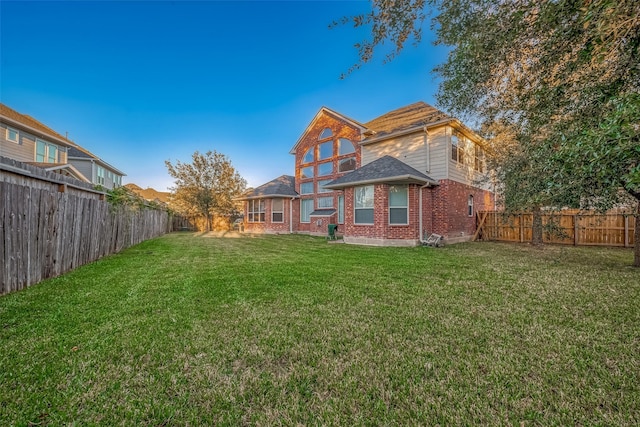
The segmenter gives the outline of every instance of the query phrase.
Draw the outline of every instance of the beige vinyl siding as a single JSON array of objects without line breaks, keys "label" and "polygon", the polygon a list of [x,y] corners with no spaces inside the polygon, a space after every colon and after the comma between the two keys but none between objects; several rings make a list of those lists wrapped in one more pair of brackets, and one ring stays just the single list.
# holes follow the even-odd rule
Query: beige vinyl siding
[{"label": "beige vinyl siding", "polygon": [[451,136],[453,129],[448,127],[446,142],[446,158],[448,162],[448,176],[451,180],[484,189],[489,190],[493,190],[492,185],[488,182],[478,182],[484,175],[474,169],[474,153],[473,149],[474,143],[467,137],[460,134],[461,138],[465,140],[464,144],[465,149],[464,160],[464,165],[451,159]]},{"label": "beige vinyl siding", "polygon": [[435,129],[429,129],[429,143],[430,165],[430,169],[428,175],[435,180],[446,179],[447,175],[447,170],[448,148],[449,138],[447,132],[448,126],[443,126]]},{"label": "beige vinyl siding", "polygon": [[429,174],[429,152],[424,131],[412,134],[367,145],[362,146],[362,150],[361,167],[375,160],[387,155],[398,159],[421,172]]},{"label": "beige vinyl siding", "polygon": [[[8,126],[3,123],[0,126],[0,155],[12,159],[23,162],[33,162],[36,160],[35,153],[36,137],[24,131],[17,127],[9,126],[13,129],[18,130],[18,143],[6,140],[6,130]],[[54,144],[58,147],[56,163],[67,163],[67,148],[59,143],[50,140],[45,137],[40,139],[48,143]]]},{"label": "beige vinyl siding", "polygon": [[11,127],[18,130],[19,134],[18,138],[19,144],[6,140],[6,130],[7,126],[3,122],[0,132],[0,155],[9,158],[23,162],[33,162],[35,159],[35,138],[21,131],[17,128]]}]

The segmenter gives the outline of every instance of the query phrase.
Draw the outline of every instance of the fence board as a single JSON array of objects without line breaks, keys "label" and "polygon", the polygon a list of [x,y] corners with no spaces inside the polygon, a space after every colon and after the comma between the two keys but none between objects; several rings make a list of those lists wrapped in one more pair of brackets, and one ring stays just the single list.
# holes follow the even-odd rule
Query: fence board
[{"label": "fence board", "polygon": [[[614,213],[600,214],[592,212],[574,213],[576,212],[560,212],[542,214],[543,227],[548,227],[557,231],[557,233],[543,232],[543,242],[548,243],[558,244],[625,247],[632,247],[634,243],[634,232],[637,221],[633,214],[627,213]],[[533,216],[529,213],[521,213],[508,215],[502,212],[489,211],[485,212],[478,212],[478,217],[487,214],[483,224],[479,225],[478,235],[479,239],[486,240],[517,242],[530,242],[532,237],[532,230]]]},{"label": "fence board", "polygon": [[[89,186],[76,185],[66,177],[29,166],[33,173],[20,173],[19,163],[0,157],[0,166],[10,163],[10,168],[0,167],[0,295],[22,289],[49,277],[55,277],[81,265],[94,261],[106,255],[120,251],[130,246],[171,231],[171,217],[166,211],[156,210],[137,211],[124,207],[114,209],[104,200],[102,194]],[[66,191],[60,191],[60,180],[70,183]]]}]

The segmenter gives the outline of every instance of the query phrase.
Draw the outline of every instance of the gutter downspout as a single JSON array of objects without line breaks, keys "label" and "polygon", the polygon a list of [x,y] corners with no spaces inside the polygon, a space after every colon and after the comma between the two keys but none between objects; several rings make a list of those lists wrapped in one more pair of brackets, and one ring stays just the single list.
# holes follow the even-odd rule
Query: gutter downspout
[{"label": "gutter downspout", "polygon": [[[419,240],[421,244],[426,244],[426,240],[424,240],[423,231],[423,188],[429,187],[429,182],[419,188]],[[427,151],[427,167],[430,168],[430,161],[428,141],[429,134],[426,124],[424,127],[426,147]]]},{"label": "gutter downspout", "polygon": [[296,197],[292,197],[290,200],[289,207],[289,233],[292,234],[293,234],[293,227],[292,208],[292,203],[295,198]]},{"label": "gutter downspout", "polygon": [[421,244],[426,244],[426,240],[423,237],[423,188],[428,188],[432,184],[428,183],[419,188],[419,240]]}]

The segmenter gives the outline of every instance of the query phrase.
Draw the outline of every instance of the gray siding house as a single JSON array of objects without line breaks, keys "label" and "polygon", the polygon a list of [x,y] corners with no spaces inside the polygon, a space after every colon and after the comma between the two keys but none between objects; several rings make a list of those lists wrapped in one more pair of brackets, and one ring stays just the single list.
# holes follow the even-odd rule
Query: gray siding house
[{"label": "gray siding house", "polygon": [[65,175],[109,189],[120,186],[122,182],[122,178],[125,174],[69,139],[59,134],[47,126],[31,117],[20,113],[1,103],[0,104],[0,156],[5,157],[36,166]]}]

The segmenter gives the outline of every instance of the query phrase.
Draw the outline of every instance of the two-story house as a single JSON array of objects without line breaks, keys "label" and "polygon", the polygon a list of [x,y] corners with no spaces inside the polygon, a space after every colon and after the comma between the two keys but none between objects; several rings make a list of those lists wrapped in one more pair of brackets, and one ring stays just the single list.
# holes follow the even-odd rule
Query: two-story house
[{"label": "two-story house", "polygon": [[494,192],[490,183],[481,179],[487,174],[484,158],[485,146],[484,140],[457,120],[427,104],[420,102],[390,112],[363,124],[323,106],[290,151],[295,157],[295,176],[283,176],[244,195],[245,205],[245,232],[289,232],[325,235],[329,224],[336,224],[346,243],[381,245],[417,245],[430,233],[441,234],[449,243],[468,240],[475,231],[475,211],[494,208]]},{"label": "two-story house", "polygon": [[28,115],[21,114],[0,102],[0,156],[6,157],[51,171],[74,177],[74,178],[110,189],[121,185],[124,173],[105,162],[97,156]]}]

